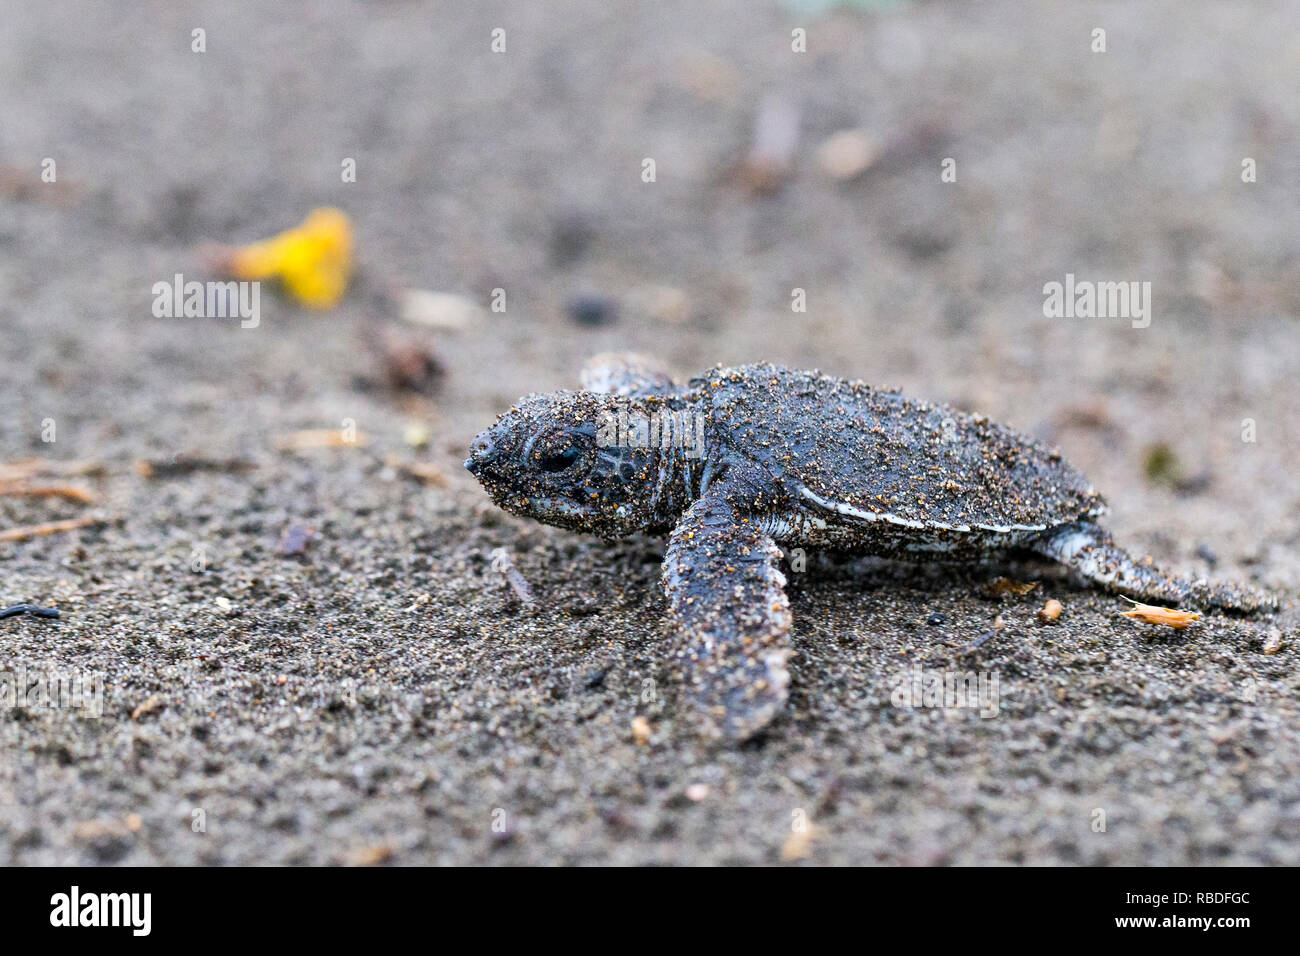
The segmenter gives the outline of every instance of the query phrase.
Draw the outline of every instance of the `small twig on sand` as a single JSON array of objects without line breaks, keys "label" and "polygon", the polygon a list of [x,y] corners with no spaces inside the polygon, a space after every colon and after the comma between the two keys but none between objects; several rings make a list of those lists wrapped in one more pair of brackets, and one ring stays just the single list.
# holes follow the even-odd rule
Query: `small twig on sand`
[{"label": "small twig on sand", "polygon": [[384,460],[386,465],[405,477],[418,481],[427,486],[434,487],[446,487],[448,483],[447,477],[438,466],[430,462],[404,462],[394,457],[390,457]]},{"label": "small twig on sand", "polygon": [[12,164],[6,163],[0,166],[0,196],[17,201],[42,201],[59,206],[66,206],[77,202],[85,192],[81,186],[61,179],[49,182],[35,179],[35,170]]},{"label": "small twig on sand", "polygon": [[198,472],[211,472],[242,473],[255,467],[252,462],[241,459],[208,459],[177,455],[171,459],[163,460],[140,460],[135,463],[136,471],[145,479],[162,479],[183,476]]},{"label": "small twig on sand", "polygon": [[0,481],[0,495],[7,496],[40,497],[59,497],[85,504],[91,504],[95,502],[95,495],[86,489],[70,485],[41,485],[7,484]]},{"label": "small twig on sand", "polygon": [[369,436],[358,430],[336,429],[311,429],[292,432],[277,437],[275,443],[277,449],[283,451],[294,451],[317,448],[363,447],[369,443]]},{"label": "small twig on sand", "polygon": [[504,547],[498,547],[491,552],[491,562],[492,568],[502,574],[513,592],[520,602],[532,611],[536,606],[536,602],[529,584],[517,567],[513,557]]},{"label": "small twig on sand", "polygon": [[58,476],[65,477],[98,475],[105,471],[104,463],[92,461],[71,461],[31,458],[7,463],[0,463],[0,484],[5,484],[22,481],[38,476]]},{"label": "small twig on sand", "polygon": [[779,192],[791,174],[800,134],[801,112],[797,105],[780,97],[770,96],[761,103],[755,116],[752,149],[739,166],[739,177],[742,185],[755,195],[771,195]]},{"label": "small twig on sand", "polygon": [[73,530],[103,523],[102,519],[86,516],[77,518],[19,527],[0,531],[0,542],[23,541],[36,537]]},{"label": "small twig on sand", "polygon": [[23,614],[29,614],[33,616],[47,618],[57,618],[61,615],[57,608],[44,608],[30,604],[19,604],[0,610],[0,619],[6,618]]},{"label": "small twig on sand", "polygon": [[963,649],[963,653],[968,653],[978,649],[989,640],[1001,633],[1005,626],[1003,619],[1000,615],[995,618],[993,625],[993,629],[982,635],[969,644]]}]

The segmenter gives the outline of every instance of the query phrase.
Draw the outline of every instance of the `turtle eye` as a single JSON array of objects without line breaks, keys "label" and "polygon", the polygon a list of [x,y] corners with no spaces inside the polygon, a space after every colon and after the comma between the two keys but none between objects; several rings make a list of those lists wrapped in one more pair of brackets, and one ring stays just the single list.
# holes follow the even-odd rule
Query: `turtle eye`
[{"label": "turtle eye", "polygon": [[539,466],[544,472],[556,473],[565,471],[577,462],[580,452],[575,448],[569,448],[557,453],[545,454],[540,458]]}]

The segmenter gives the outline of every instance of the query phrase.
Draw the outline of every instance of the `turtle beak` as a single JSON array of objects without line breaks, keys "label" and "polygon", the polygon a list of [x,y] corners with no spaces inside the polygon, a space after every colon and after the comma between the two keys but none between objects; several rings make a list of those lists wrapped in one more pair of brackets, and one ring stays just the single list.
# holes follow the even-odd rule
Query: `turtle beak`
[{"label": "turtle beak", "polygon": [[464,465],[469,472],[477,477],[481,478],[499,456],[497,448],[488,431],[484,431],[475,438],[470,447],[470,456],[465,460]]}]

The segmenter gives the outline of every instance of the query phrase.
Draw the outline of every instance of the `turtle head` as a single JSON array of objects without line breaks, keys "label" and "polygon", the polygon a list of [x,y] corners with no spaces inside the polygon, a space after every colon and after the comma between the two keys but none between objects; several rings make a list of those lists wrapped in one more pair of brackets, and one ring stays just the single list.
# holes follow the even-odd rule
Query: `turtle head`
[{"label": "turtle head", "polygon": [[480,481],[502,508],[546,523],[608,537],[619,537],[664,525],[655,513],[665,503],[654,490],[668,486],[660,473],[661,457],[655,449],[620,443],[619,423],[630,415],[645,414],[644,400],[593,392],[557,392],[526,397],[474,440],[465,467]]}]

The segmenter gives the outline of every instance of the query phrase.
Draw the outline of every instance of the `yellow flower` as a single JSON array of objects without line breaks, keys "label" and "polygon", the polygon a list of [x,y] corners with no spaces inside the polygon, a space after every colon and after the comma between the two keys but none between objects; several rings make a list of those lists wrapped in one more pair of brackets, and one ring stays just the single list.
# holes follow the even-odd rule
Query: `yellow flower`
[{"label": "yellow flower", "polygon": [[280,279],[288,292],[301,303],[311,308],[326,309],[336,306],[345,292],[352,268],[352,232],[350,219],[339,209],[326,207],[313,210],[301,225],[266,240],[236,249],[230,259],[230,271],[235,278],[247,280]]}]

